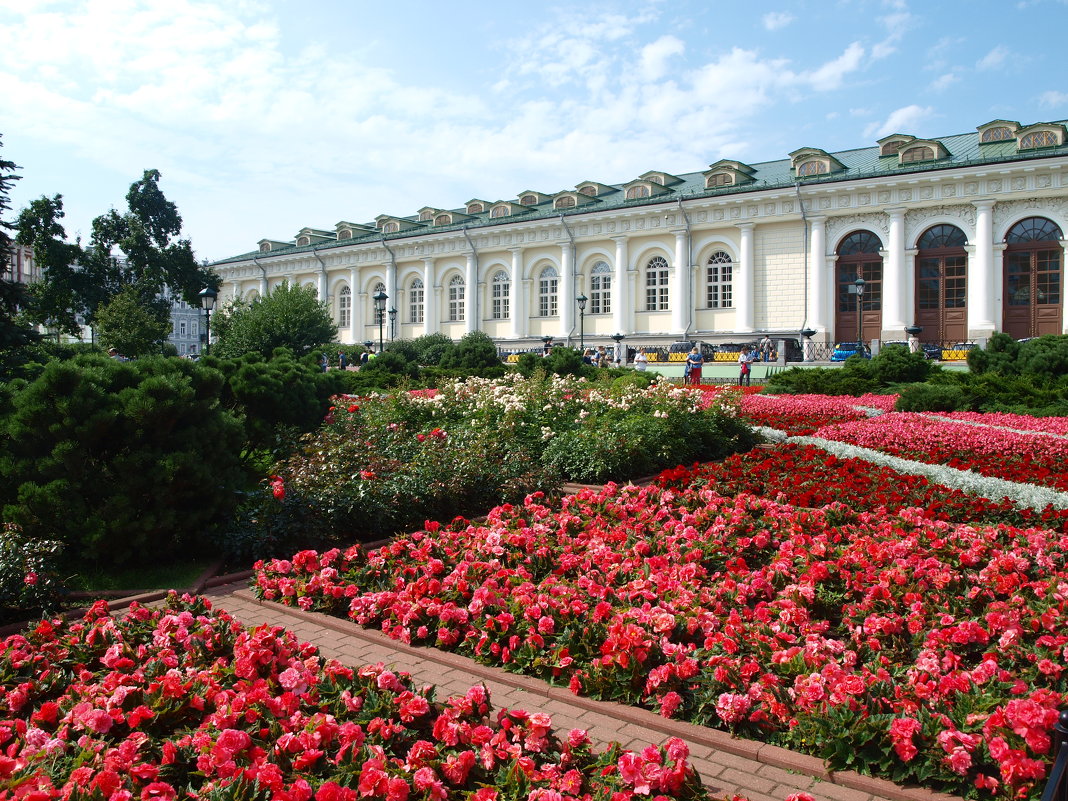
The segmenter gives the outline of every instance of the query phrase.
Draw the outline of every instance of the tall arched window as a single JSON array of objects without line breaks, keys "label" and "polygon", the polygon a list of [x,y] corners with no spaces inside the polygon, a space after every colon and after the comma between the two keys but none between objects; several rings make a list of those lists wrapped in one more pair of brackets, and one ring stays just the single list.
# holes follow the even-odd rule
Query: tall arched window
[{"label": "tall arched window", "polygon": [[549,266],[542,270],[539,280],[539,317],[545,317],[557,316],[558,312],[558,274],[555,267]]},{"label": "tall arched window", "polygon": [[425,297],[424,284],[421,278],[416,277],[411,282],[409,286],[408,297],[409,312],[408,317],[410,323],[424,323],[424,303]]},{"label": "tall arched window", "polygon": [[464,280],[460,275],[456,275],[449,281],[448,288],[448,306],[449,322],[455,322],[465,321],[465,285]]},{"label": "tall arched window", "polygon": [[926,342],[949,343],[967,338],[967,293],[966,289],[967,269],[966,234],[954,225],[940,224],[927,229],[918,240],[918,253],[916,259],[916,299],[915,324],[923,328],[922,337]]},{"label": "tall arched window", "polygon": [[349,286],[342,287],[338,295],[338,325],[342,328],[348,328],[351,324],[351,291]]},{"label": "tall arched window", "polygon": [[[860,338],[866,341],[881,336],[881,321],[882,243],[876,235],[868,231],[857,231],[845,238],[839,246],[836,268],[836,338],[840,341],[856,341],[858,333],[858,313],[860,316]],[[854,290],[857,277],[863,278],[865,282],[863,295],[858,296]]]},{"label": "tall arched window", "polygon": [[605,261],[597,261],[591,271],[590,314],[606,314],[611,313],[611,303],[612,269]]},{"label": "tall arched window", "polygon": [[646,311],[664,311],[669,309],[669,266],[667,260],[660,256],[655,256],[647,263],[646,272]]},{"label": "tall arched window", "polygon": [[1062,231],[1056,224],[1044,217],[1030,217],[1017,222],[1007,233],[1003,267],[1004,277],[1004,332],[1018,338],[1062,333]]},{"label": "tall arched window", "polygon": [[491,286],[492,298],[492,319],[508,319],[510,316],[510,280],[508,274],[503,270],[497,272],[493,277]]},{"label": "tall arched window", "polygon": [[731,308],[733,300],[733,289],[732,285],[733,271],[732,259],[726,252],[718,251],[711,255],[706,264],[706,306],[710,309],[718,309]]},{"label": "tall arched window", "polygon": [[379,324],[380,311],[376,307],[374,301],[374,296],[380,292],[385,292],[385,284],[381,282],[377,282],[374,286],[368,297],[368,300],[370,304],[370,313],[369,318],[373,320],[375,325]]}]

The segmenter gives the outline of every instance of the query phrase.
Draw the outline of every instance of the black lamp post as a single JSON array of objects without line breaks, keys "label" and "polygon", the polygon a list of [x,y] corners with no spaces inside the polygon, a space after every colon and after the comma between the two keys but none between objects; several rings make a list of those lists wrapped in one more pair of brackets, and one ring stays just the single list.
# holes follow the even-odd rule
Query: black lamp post
[{"label": "black lamp post", "polygon": [[576,299],[580,314],[580,350],[584,351],[584,313],[588,299],[584,294],[580,294]]},{"label": "black lamp post", "polygon": [[210,355],[210,315],[215,305],[218,295],[217,291],[211,286],[204,288],[199,294],[201,301],[201,305],[205,312],[205,353]]},{"label": "black lamp post", "polygon": [[398,312],[395,307],[391,307],[388,312],[390,322],[391,342],[394,340],[395,334],[395,323]]},{"label": "black lamp post", "polygon": [[621,350],[619,350],[621,342],[626,336],[618,332],[610,336],[616,342],[616,361],[621,364],[626,364],[628,360],[626,351],[623,354],[622,360],[619,355]]},{"label": "black lamp post", "polygon": [[375,309],[379,330],[379,352],[384,351],[384,346],[383,329],[386,305],[388,297],[384,290],[379,289],[373,296]]},{"label": "black lamp post", "polygon": [[856,313],[857,311],[857,337],[858,349],[862,349],[862,319],[863,307],[862,302],[866,281],[859,276],[854,283],[857,300]]}]

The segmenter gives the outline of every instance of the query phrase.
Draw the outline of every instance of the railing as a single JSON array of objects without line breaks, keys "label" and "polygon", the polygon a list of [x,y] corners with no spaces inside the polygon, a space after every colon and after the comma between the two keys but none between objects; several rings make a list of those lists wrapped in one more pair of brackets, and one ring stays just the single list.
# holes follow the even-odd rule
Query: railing
[{"label": "railing", "polygon": [[1054,727],[1052,741],[1054,760],[1041,801],[1068,801],[1068,748],[1064,747],[1068,744],[1068,710],[1062,710]]}]

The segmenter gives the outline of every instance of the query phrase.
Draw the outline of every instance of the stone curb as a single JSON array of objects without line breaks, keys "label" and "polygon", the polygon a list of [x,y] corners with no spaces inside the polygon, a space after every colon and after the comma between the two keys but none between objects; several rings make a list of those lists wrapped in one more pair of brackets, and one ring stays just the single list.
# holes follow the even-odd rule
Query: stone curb
[{"label": "stone curb", "polygon": [[575,695],[566,688],[556,687],[539,680],[480,664],[464,656],[431,648],[410,646],[390,638],[382,632],[365,628],[349,620],[258,599],[252,591],[243,589],[232,594],[239,599],[298,618],[304,621],[411,656],[462,671],[476,680],[480,679],[499,683],[591,712],[602,714],[643,728],[767,765],[795,772],[837,785],[894,801],[962,801],[959,797],[936,792],[922,787],[904,787],[889,781],[867,776],[851,771],[829,771],[820,759],[776,746],[733,736],[727,733],[697,725],[665,718],[647,710],[611,702],[599,701]]}]

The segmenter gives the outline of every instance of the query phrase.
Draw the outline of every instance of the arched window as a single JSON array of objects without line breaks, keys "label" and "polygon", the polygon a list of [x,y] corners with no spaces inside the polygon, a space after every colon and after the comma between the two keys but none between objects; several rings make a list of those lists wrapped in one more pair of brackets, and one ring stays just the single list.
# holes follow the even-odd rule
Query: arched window
[{"label": "arched window", "polygon": [[903,151],[901,155],[901,163],[911,163],[932,160],[934,159],[934,152],[933,148],[926,146],[918,146]]},{"label": "arched window", "polygon": [[351,291],[349,287],[345,286],[340,291],[338,295],[338,324],[340,328],[348,328],[351,324]]},{"label": "arched window", "polygon": [[664,311],[669,309],[669,266],[667,260],[660,256],[655,256],[647,263],[646,272],[646,311]]},{"label": "arched window", "polygon": [[434,220],[434,225],[439,226],[451,224],[452,220],[451,215],[446,213],[438,215]]},{"label": "arched window", "polygon": [[583,194],[589,196],[597,196],[597,187],[592,185],[587,185],[582,187],[578,191]]},{"label": "arched window", "polygon": [[1028,149],[1051,146],[1056,146],[1059,144],[1057,135],[1051,131],[1038,131],[1024,135],[1020,140],[1019,149]]},{"label": "arched window", "polygon": [[510,315],[510,280],[508,274],[502,270],[494,274],[491,285],[492,301],[492,319],[508,319]]},{"label": "arched window", "polygon": [[550,266],[542,270],[539,280],[539,317],[545,317],[557,316],[558,312],[558,273],[554,267]]},{"label": "arched window", "polygon": [[706,264],[706,304],[708,309],[715,309],[732,308],[733,290],[732,284],[733,270],[732,258],[726,252],[718,251],[711,255]]},{"label": "arched window", "polygon": [[421,221],[429,221],[433,216],[433,212],[429,210],[424,211],[420,212],[419,219]]},{"label": "arched window", "polygon": [[410,282],[408,293],[408,303],[409,311],[408,318],[410,323],[424,323],[424,284],[421,278],[416,277]]},{"label": "arched window", "polygon": [[449,281],[448,288],[448,309],[450,322],[459,322],[465,320],[465,285],[464,280],[460,275],[456,275]]},{"label": "arched window", "polygon": [[497,218],[501,217],[508,216],[510,212],[508,206],[499,206],[493,207],[490,214],[491,218]]},{"label": "arched window", "polygon": [[927,229],[920,237],[917,244],[915,296],[916,300],[915,325],[922,327],[925,342],[947,342],[967,339],[967,286],[967,237],[960,228],[947,224],[939,224]]},{"label": "arched window", "polygon": [[557,199],[555,203],[555,208],[567,208],[576,206],[576,201],[574,197],[570,196],[564,196]]},{"label": "arched window", "polygon": [[819,160],[813,160],[802,163],[797,169],[797,175],[802,177],[820,174],[824,174],[828,172],[828,167],[826,162]]},{"label": "arched window", "polygon": [[598,261],[593,266],[591,273],[590,314],[606,314],[611,313],[611,303],[612,269],[605,261]]},{"label": "arched window", "polygon": [[352,239],[352,229],[343,229],[338,232],[338,239],[341,240]]},{"label": "arched window", "polygon": [[1013,136],[1012,130],[1007,127],[995,127],[986,130],[982,133],[980,142],[984,143],[1010,140]]},{"label": "arched window", "polygon": [[481,213],[485,211],[483,203],[472,203],[467,205],[467,213],[472,214]]},{"label": "arched window", "polygon": [[302,246],[306,246],[310,244],[310,238],[306,236],[297,237],[295,245],[299,247]]},{"label": "arched window", "polygon": [[650,195],[650,191],[648,187],[644,186],[636,186],[628,189],[626,193],[626,199],[635,199],[649,197]]},{"label": "arched window", "polygon": [[267,242],[263,242],[259,247],[259,252],[267,252],[271,251],[271,244]]},{"label": "arched window", "polygon": [[536,196],[532,194],[528,194],[523,196],[518,200],[521,205],[536,205],[538,201]]},{"label": "arched window", "polygon": [[387,222],[382,225],[381,229],[382,233],[395,233],[399,231],[399,223],[395,222]]},{"label": "arched window", "polygon": [[1017,338],[1062,333],[1062,231],[1054,222],[1042,217],[1030,217],[1017,222],[1007,233],[1003,266],[1004,278],[1003,331]]},{"label": "arched window", "polygon": [[733,176],[729,173],[724,172],[722,173],[717,173],[708,177],[706,180],[706,188],[716,188],[733,184]]}]

